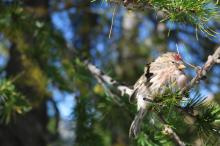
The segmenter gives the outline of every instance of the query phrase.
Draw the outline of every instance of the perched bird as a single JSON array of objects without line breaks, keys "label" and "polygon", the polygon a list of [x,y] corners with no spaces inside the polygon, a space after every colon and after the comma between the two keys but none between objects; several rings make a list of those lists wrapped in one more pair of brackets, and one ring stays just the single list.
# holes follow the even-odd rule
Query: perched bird
[{"label": "perched bird", "polygon": [[137,108],[138,112],[135,117],[131,125],[129,133],[129,136],[133,136],[136,137],[140,129],[141,122],[144,117],[146,113],[150,103],[154,100],[156,94],[162,94],[166,88],[170,86],[170,85],[174,85],[179,89],[183,87],[187,84],[187,78],[183,71],[185,67],[184,63],[181,57],[178,53],[170,52],[169,52],[160,56],[154,61],[146,66],[144,70],[144,73],[133,86],[134,90],[134,91],[130,98],[129,99],[130,101],[135,99],[137,104]]}]

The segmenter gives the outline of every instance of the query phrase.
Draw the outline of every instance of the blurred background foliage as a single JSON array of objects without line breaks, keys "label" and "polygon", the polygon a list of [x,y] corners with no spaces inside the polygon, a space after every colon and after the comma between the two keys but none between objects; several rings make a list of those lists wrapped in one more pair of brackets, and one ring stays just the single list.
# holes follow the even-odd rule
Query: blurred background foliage
[{"label": "blurred background foliage", "polygon": [[[167,51],[176,51],[177,44],[185,61],[201,66],[206,60],[208,55],[214,52],[215,48],[219,46],[220,32],[218,1],[205,0],[169,1],[162,0],[138,1],[124,1],[124,5],[129,6],[131,10],[126,9],[123,5],[115,5],[116,2],[81,0],[1,0],[0,5],[0,126],[0,145],[5,146],[59,146],[63,145],[90,146],[114,146],[137,145],[141,146],[152,145],[176,145],[161,129],[161,125],[153,125],[150,117],[154,117],[154,113],[147,117],[143,126],[143,131],[137,140],[129,139],[128,134],[129,128],[137,108],[128,102],[127,97],[120,97],[119,104],[113,100],[106,91],[87,70],[82,61],[88,60],[100,68],[115,79],[128,85],[132,85],[142,73],[144,65],[152,60],[160,54]],[[219,145],[219,133],[214,136],[205,133],[210,129],[211,122],[215,121],[214,126],[218,127],[220,109],[215,106],[200,110],[205,114],[199,115],[200,120],[193,123],[198,125],[206,119],[209,121],[206,127],[199,126],[192,128],[191,119],[186,122],[177,113],[172,112],[167,120],[171,122],[176,129],[175,130],[187,144],[198,145]],[[207,79],[198,86],[202,94],[214,98],[215,104],[220,103],[220,66],[215,66],[208,75]],[[190,76],[196,75],[193,69],[189,68],[185,72]],[[151,9],[141,9],[146,2]],[[206,138],[197,133],[200,129]],[[112,24],[111,38],[108,36]],[[154,124],[160,119],[155,119]]]}]

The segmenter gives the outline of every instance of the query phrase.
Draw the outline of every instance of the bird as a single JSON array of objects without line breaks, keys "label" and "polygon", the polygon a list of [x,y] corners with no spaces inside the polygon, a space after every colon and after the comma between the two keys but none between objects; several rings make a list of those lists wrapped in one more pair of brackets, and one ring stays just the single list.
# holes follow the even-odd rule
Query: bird
[{"label": "bird", "polygon": [[171,85],[175,85],[176,89],[180,89],[186,86],[188,80],[186,74],[185,76],[184,70],[186,67],[182,58],[180,54],[175,52],[168,52],[163,54],[157,58],[152,62],[146,65],[144,69],[144,72],[134,85],[133,88],[133,92],[131,96],[129,97],[129,101],[136,101],[137,107],[137,111],[138,111],[130,127],[129,134],[130,137],[134,137],[136,138],[139,133],[141,124],[144,117],[147,112],[148,108],[150,104],[154,99],[156,95],[161,94]]}]

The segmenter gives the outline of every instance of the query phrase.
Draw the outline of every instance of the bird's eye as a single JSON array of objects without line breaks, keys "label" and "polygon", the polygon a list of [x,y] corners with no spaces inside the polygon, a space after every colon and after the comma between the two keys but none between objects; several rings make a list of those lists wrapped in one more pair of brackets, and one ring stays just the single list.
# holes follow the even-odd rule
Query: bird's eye
[{"label": "bird's eye", "polygon": [[175,62],[173,61],[170,63],[175,64]]}]

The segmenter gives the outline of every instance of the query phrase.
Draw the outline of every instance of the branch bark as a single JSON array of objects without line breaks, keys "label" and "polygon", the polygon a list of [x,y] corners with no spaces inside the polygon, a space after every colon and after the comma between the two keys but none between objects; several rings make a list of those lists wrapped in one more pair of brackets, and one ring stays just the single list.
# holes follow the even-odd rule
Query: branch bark
[{"label": "branch bark", "polygon": [[114,87],[116,89],[120,92],[120,96],[122,96],[126,95],[131,96],[133,92],[133,89],[128,87],[128,86],[123,85],[118,83],[117,81],[113,79],[109,76],[105,74],[99,69],[97,67],[90,63],[86,63],[86,65],[89,71],[91,72],[101,85],[107,84]]},{"label": "branch bark", "polygon": [[164,125],[164,130],[163,131],[172,137],[176,143],[180,146],[185,146],[186,144],[182,141],[181,140],[179,137],[173,130],[169,125],[165,124]]},{"label": "branch bark", "polygon": [[164,118],[161,114],[158,114],[158,116],[160,120],[163,125],[163,132],[168,135],[175,141],[178,146],[185,146],[186,144],[182,141],[181,140],[174,130],[168,125]]},{"label": "branch bark", "polygon": [[194,86],[199,83],[199,81],[203,79],[214,65],[217,63],[220,63],[220,47],[218,47],[214,53],[213,55],[209,55],[207,60],[203,67],[200,67],[198,68],[196,76],[190,81],[190,83],[181,90],[181,93],[183,93],[188,90]]}]

